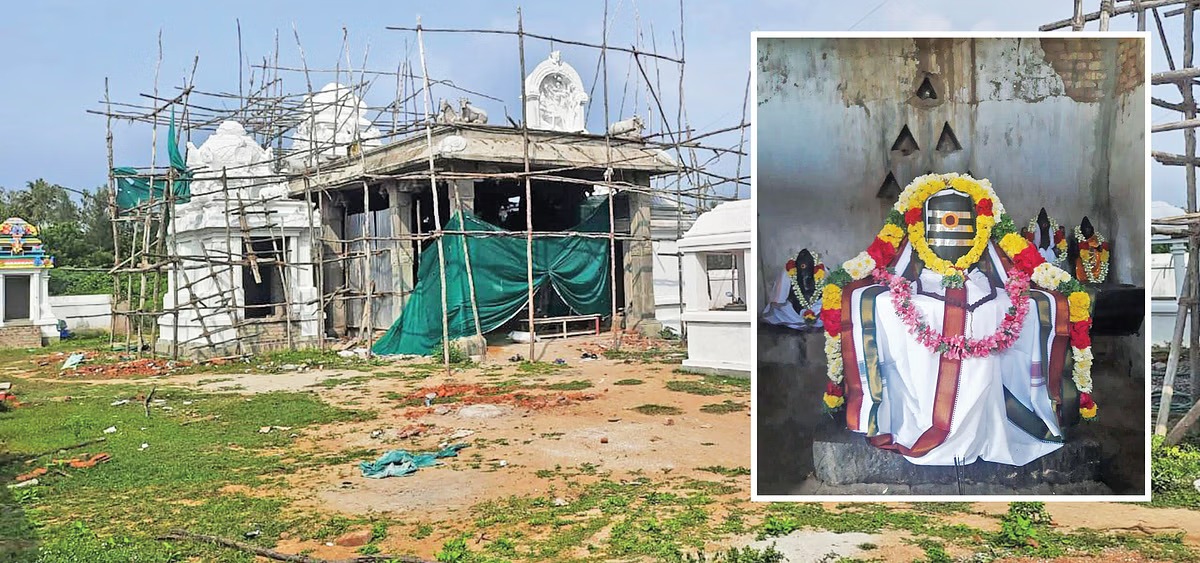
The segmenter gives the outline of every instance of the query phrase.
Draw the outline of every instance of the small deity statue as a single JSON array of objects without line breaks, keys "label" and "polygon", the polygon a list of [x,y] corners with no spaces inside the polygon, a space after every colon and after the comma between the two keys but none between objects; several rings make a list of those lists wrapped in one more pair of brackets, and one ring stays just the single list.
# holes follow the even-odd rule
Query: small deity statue
[{"label": "small deity statue", "polygon": [[762,312],[763,321],[771,324],[801,330],[807,328],[821,328],[820,314],[823,286],[826,270],[819,258],[806,249],[802,249],[793,260],[788,261],[775,284],[769,297],[769,302]]},{"label": "small deity statue", "polygon": [[1049,217],[1043,206],[1035,219],[1031,220],[1026,228],[1022,229],[1022,234],[1037,250],[1047,262],[1060,265],[1067,259],[1067,243],[1065,235],[1065,229],[1058,224],[1055,220]]},{"label": "small deity statue", "polygon": [[1080,225],[1074,229],[1074,240],[1072,241],[1071,256],[1075,277],[1078,281],[1089,284],[1100,284],[1106,281],[1109,270],[1109,258],[1112,244],[1096,231],[1089,218],[1085,216],[1082,220]]}]

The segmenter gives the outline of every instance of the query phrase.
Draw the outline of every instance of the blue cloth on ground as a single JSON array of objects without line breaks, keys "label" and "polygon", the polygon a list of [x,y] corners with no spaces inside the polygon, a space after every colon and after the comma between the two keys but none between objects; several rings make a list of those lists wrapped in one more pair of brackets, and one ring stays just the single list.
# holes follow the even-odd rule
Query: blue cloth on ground
[{"label": "blue cloth on ground", "polygon": [[438,465],[437,459],[449,457],[456,457],[459,450],[468,446],[468,444],[453,444],[439,451],[413,454],[405,450],[392,450],[386,453],[375,462],[360,462],[360,468],[364,477],[376,479],[395,476],[407,476],[416,472],[421,468],[430,467]]}]

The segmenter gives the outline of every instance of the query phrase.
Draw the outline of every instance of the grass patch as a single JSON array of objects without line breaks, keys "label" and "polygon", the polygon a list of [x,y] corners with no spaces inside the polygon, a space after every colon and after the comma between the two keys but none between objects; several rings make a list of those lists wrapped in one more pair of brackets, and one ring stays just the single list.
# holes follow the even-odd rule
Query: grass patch
[{"label": "grass patch", "polygon": [[725,414],[743,411],[748,407],[743,403],[741,403],[730,400],[726,400],[721,403],[707,404],[700,408],[701,412],[713,414]]},{"label": "grass patch", "polygon": [[640,379],[632,378],[628,379],[622,379],[615,382],[614,381],[614,385],[628,386],[633,385],[640,385],[644,383],[644,381]]},{"label": "grass patch", "polygon": [[686,356],[686,352],[681,346],[668,344],[664,346],[650,348],[646,350],[617,350],[611,349],[603,351],[602,354],[606,359],[646,363],[680,364]]},{"label": "grass patch", "polygon": [[520,373],[528,375],[549,375],[556,374],[567,366],[555,364],[551,362],[528,361],[524,361],[519,364],[517,368]]},{"label": "grass patch", "polygon": [[591,381],[581,380],[572,380],[574,381],[563,382],[546,385],[545,388],[550,390],[575,391],[593,387]]},{"label": "grass patch", "polygon": [[749,390],[750,382],[748,378],[740,378],[709,375],[698,379],[678,379],[666,382],[666,388],[672,391],[681,392],[704,396],[713,396],[722,394]]},{"label": "grass patch", "polygon": [[682,409],[672,406],[653,404],[644,404],[632,408],[632,410],[645,415],[678,415],[683,413]]},{"label": "grass patch", "polygon": [[730,468],[722,466],[709,466],[700,468],[698,469],[727,477],[745,476],[750,475],[750,470],[744,467]]},{"label": "grass patch", "polygon": [[[68,470],[69,478],[52,472],[21,494],[0,487],[0,529],[40,551],[40,561],[168,561],[197,560],[252,561],[250,557],[206,545],[158,542],[152,538],[174,527],[235,538],[257,529],[262,533],[247,542],[272,546],[282,532],[307,528],[305,516],[284,511],[288,501],[269,492],[298,469],[324,465],[331,460],[316,455],[289,452],[293,435],[312,425],[370,418],[367,414],[332,407],[308,393],[270,393],[249,397],[201,394],[176,388],[160,388],[154,397],[166,400],[173,410],[153,409],[148,419],[139,403],[111,407],[114,396],[130,397],[136,388],[61,384],[45,387],[18,382],[31,401],[27,407],[0,414],[0,450],[8,452],[0,461],[0,483],[49,461],[45,457],[28,466],[21,457],[104,435],[107,441],[70,454],[107,452],[112,460],[85,470]],[[290,427],[289,431],[258,432],[265,426]],[[117,433],[105,434],[101,431],[111,426]],[[222,493],[216,492],[230,485],[239,486]],[[70,401],[52,399],[70,394]]]}]

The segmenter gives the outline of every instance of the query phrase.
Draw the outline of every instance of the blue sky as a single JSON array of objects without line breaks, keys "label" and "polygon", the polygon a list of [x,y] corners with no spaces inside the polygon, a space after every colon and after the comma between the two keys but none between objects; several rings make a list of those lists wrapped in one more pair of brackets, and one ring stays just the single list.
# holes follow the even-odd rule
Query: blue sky
[{"label": "blue sky", "polygon": [[[167,98],[184,80],[198,54],[197,87],[209,91],[238,92],[238,47],[236,22],[240,20],[243,55],[255,64],[273,53],[278,30],[281,64],[299,66],[300,60],[292,28],[298,29],[309,67],[346,66],[342,27],[346,28],[351,64],[382,70],[392,70],[405,56],[418,65],[412,34],[386,30],[387,26],[413,26],[419,15],[426,27],[514,29],[518,5],[522,7],[527,31],[597,42],[601,41],[603,1],[484,1],[407,2],[393,1],[346,2],[334,10],[329,2],[31,2],[8,6],[0,23],[0,75],[5,78],[0,94],[0,187],[15,189],[38,177],[76,189],[89,189],[105,183],[104,119],[84,111],[99,108],[107,76],[114,101],[145,103],[138,95],[153,89],[159,30],[163,38],[163,59],[159,79],[160,92]],[[1018,0],[999,2],[963,2],[959,0],[756,0],[745,2],[684,0],[686,60],[684,97],[689,125],[700,131],[735,125],[740,120],[750,58],[751,30],[858,31],[1032,31],[1045,22],[1070,17],[1070,3]],[[520,116],[516,39],[506,36],[430,35],[425,39],[430,74],[472,90],[488,93],[506,102],[474,98],[499,123],[505,114]],[[678,0],[609,0],[610,44],[628,46],[641,39],[647,49],[652,30],[660,52],[673,53],[672,38],[680,26]],[[609,62],[611,112],[616,115],[624,93],[624,112],[646,109],[645,91],[633,87],[637,80],[627,56],[612,53]],[[150,161],[148,126],[120,124],[114,128],[117,164],[143,165]],[[559,45],[565,60],[574,65],[599,101],[596,51]],[[1183,172],[1155,165],[1154,198],[1183,204]],[[380,78],[364,96],[371,106],[387,104],[395,93],[395,85]],[[672,65],[659,65],[665,105],[674,106],[677,76]],[[1155,134],[1154,149],[1182,153],[1182,133]],[[552,46],[532,39],[526,43],[528,69],[547,55]],[[1179,18],[1167,19],[1167,32],[1179,61]],[[288,92],[305,90],[302,74],[283,75]],[[599,103],[589,111],[589,128],[603,129]],[[1136,21],[1127,16],[1114,19],[1114,30],[1134,30]],[[1166,61],[1155,39],[1154,70],[1167,70]],[[1153,109],[1155,123],[1175,120],[1172,111]],[[1171,100],[1180,98],[1170,87],[1158,87],[1154,95]],[[459,93],[435,88],[434,95],[457,98]],[[736,135],[713,140],[727,146],[737,142]],[[334,78],[328,75],[313,79],[323,84]]]}]

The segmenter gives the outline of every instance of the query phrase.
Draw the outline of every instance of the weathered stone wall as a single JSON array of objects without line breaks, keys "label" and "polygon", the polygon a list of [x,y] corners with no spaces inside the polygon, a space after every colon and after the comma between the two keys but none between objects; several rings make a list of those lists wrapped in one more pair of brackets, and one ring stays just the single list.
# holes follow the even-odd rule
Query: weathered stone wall
[{"label": "weathered stone wall", "polygon": [[[1043,206],[1063,225],[1077,225],[1085,214],[1115,243],[1112,275],[1115,282],[1143,284],[1141,249],[1144,245],[1144,77],[1139,40],[1049,39],[763,39],[759,45],[756,194],[759,212],[759,303],[783,263],[804,247],[820,252],[830,264],[843,262],[865,248],[881,226],[896,194],[880,195],[890,172],[899,188],[928,171],[965,173],[991,181],[1014,220],[1023,225]],[[929,77],[938,99],[925,101],[914,95],[924,78]],[[910,151],[892,150],[906,127],[911,136]],[[957,142],[938,147],[947,125]]]},{"label": "weathered stone wall", "polygon": [[[1042,207],[1069,230],[1087,215],[1103,235],[1114,241],[1110,280],[1144,285],[1145,133],[1145,70],[1142,40],[1045,38],[1041,39],[770,39],[759,41],[756,124],[758,233],[758,308],[783,263],[804,247],[819,253],[831,269],[866,248],[883,224],[900,188],[924,172],[964,172],[990,180],[1014,220],[1022,226]],[[813,469],[812,442],[824,426],[839,424],[821,412],[820,397],[826,381],[822,335],[759,326],[757,387],[759,494],[792,492]],[[1073,429],[1072,439],[1092,438],[1101,444],[1105,483],[1122,493],[1141,486],[1144,456],[1143,335],[1096,338],[1096,400],[1108,414],[1101,422]],[[937,98],[916,96],[927,78]]]}]

